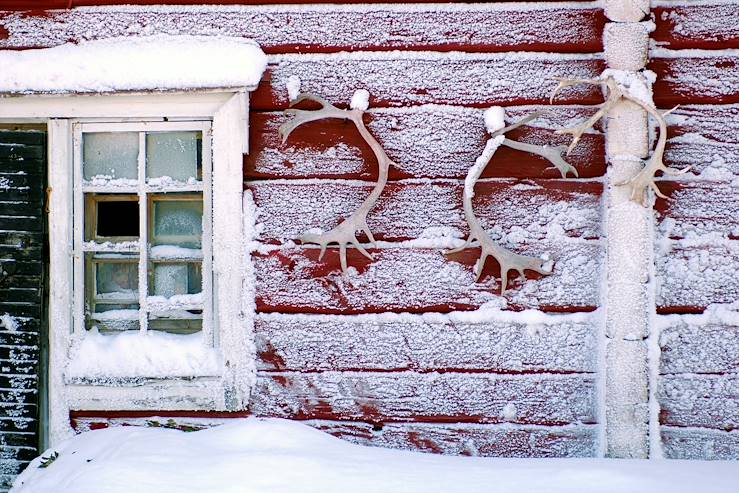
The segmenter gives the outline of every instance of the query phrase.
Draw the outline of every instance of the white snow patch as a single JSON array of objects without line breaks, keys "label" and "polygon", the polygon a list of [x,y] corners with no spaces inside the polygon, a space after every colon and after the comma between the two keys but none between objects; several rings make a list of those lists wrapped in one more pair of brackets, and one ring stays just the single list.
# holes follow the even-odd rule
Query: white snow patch
[{"label": "white snow patch", "polygon": [[493,106],[484,111],[484,119],[486,128],[489,133],[492,134],[497,131],[503,129],[505,126],[505,111],[503,107],[497,106]]},{"label": "white snow patch", "polygon": [[295,101],[300,93],[300,87],[301,83],[300,79],[296,76],[291,76],[286,83],[286,88],[288,92],[288,96],[290,101]]},{"label": "white snow patch", "polygon": [[[718,493],[733,490],[739,466],[736,462],[619,460],[601,459],[510,459],[444,456],[355,445],[341,440],[297,422],[277,419],[248,418],[215,428],[189,433],[170,429],[122,427],[92,431],[71,438],[33,461],[16,481],[11,493],[40,493],[64,491],[68,493],[94,492],[104,488],[107,493],[150,493],[168,491],[183,493],[208,491],[229,492],[271,492],[374,493],[379,491],[413,493],[443,493],[463,491],[469,493],[535,492],[600,493],[610,492],[651,493],[655,491]],[[39,468],[42,461],[55,452],[59,456],[47,468]]]},{"label": "white snow patch", "polygon": [[355,91],[351,99],[350,106],[351,109],[356,109],[360,110],[365,111],[369,108],[369,92],[364,89],[360,89]]},{"label": "white snow patch", "polygon": [[3,313],[5,314],[0,315],[0,328],[10,331],[16,331],[19,326],[19,320],[7,313]]},{"label": "white snow patch", "polygon": [[113,335],[103,335],[93,328],[72,348],[72,357],[65,371],[65,379],[70,380],[94,380],[124,378],[151,378],[188,377],[220,375],[222,371],[220,357],[215,349],[207,346],[201,334],[183,335],[150,331],[143,333],[136,331],[129,331]]},{"label": "white snow patch", "polygon": [[183,89],[230,88],[242,87],[253,88],[258,84],[266,67],[267,58],[255,43],[244,39],[197,36],[153,36],[137,38],[124,37],[70,44],[44,49],[0,52],[0,93],[98,93],[122,91],[149,90],[161,91]]}]

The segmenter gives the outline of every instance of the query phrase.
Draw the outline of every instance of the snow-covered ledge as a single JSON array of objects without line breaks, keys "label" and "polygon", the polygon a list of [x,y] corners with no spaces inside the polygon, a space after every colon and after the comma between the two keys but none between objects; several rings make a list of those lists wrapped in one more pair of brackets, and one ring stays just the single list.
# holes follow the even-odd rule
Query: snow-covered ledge
[{"label": "snow-covered ledge", "polygon": [[[175,36],[160,36],[144,38],[123,38],[66,45],[42,50],[0,52],[0,122],[44,122],[48,125],[49,190],[50,293],[49,298],[49,432],[51,446],[71,434],[69,410],[206,409],[236,410],[245,408],[255,377],[255,353],[251,323],[254,302],[244,298],[243,273],[233,266],[243,265],[244,212],[242,198],[243,154],[248,148],[248,93],[256,88],[266,67],[266,57],[255,43],[240,39]],[[101,121],[133,125],[182,126],[193,125],[212,135],[212,182],[212,187],[213,287],[212,331],[203,326],[203,348],[193,336],[180,342],[157,336],[140,341],[135,333],[103,345],[96,334],[87,334],[81,319],[83,311],[76,292],[83,286],[77,265],[81,262],[73,248],[81,237],[79,213],[73,216],[78,193],[74,140],[79,124],[93,125]],[[97,361],[114,345],[139,352],[129,366],[140,378],[121,386],[111,384],[131,374],[118,367],[113,374]],[[151,344],[175,345],[168,360],[163,362]],[[81,351],[100,353],[79,360]]]}]

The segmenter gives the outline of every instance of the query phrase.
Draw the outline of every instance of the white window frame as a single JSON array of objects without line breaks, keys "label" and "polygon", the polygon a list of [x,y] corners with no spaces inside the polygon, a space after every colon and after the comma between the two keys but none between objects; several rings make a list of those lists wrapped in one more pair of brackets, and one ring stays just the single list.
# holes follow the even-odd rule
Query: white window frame
[{"label": "white window frame", "polygon": [[[76,120],[72,122],[73,139],[73,189],[74,196],[73,211],[74,228],[73,241],[74,274],[75,284],[73,291],[74,321],[73,336],[82,337],[86,331],[85,322],[85,277],[86,253],[117,253],[122,252],[113,245],[89,245],[96,242],[85,242],[85,228],[84,197],[86,193],[124,194],[138,196],[139,212],[139,239],[137,248],[134,253],[138,254],[138,285],[139,323],[141,332],[148,331],[148,305],[149,287],[147,267],[148,261],[148,244],[149,193],[181,192],[202,193],[203,204],[202,261],[203,283],[203,305],[202,334],[208,345],[213,347],[215,343],[215,333],[213,329],[212,242],[212,175],[211,122],[206,120],[163,122],[159,121],[91,123]],[[169,132],[173,131],[199,131],[202,136],[202,181],[197,184],[150,185],[146,183],[145,132]],[[83,134],[92,132],[137,132],[139,137],[138,176],[138,185],[129,187],[86,184],[83,179],[83,159],[82,154]]]},{"label": "white window frame", "polygon": [[[50,248],[49,339],[49,440],[51,447],[71,434],[69,410],[122,411],[219,410],[226,411],[246,409],[253,381],[255,354],[252,331],[245,316],[251,304],[246,302],[243,281],[245,254],[243,250],[243,154],[247,153],[248,91],[252,87],[179,93],[135,93],[103,95],[32,95],[0,98],[0,122],[46,122],[48,128],[49,236]],[[79,278],[83,252],[75,247],[75,233],[81,238],[82,215],[73,216],[75,181],[75,124],[107,123],[157,126],[156,122],[168,122],[168,127],[177,126],[176,121],[196,122],[208,121],[212,132],[212,297],[213,301],[211,339],[223,362],[224,373],[218,376],[175,379],[148,379],[145,384],[124,386],[71,384],[64,380],[64,371],[69,361],[74,334],[80,327],[80,306],[75,304],[75,292],[84,298],[84,281]],[[76,195],[78,202],[82,196],[81,192]]]}]

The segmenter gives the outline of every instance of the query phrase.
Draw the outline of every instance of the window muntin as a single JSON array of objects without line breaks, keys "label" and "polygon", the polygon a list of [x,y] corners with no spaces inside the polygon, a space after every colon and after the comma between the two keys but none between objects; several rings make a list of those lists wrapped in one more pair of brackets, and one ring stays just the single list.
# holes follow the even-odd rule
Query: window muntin
[{"label": "window muntin", "polygon": [[126,330],[160,330],[179,333],[203,331],[212,344],[212,335],[211,168],[210,122],[124,122],[120,123],[79,123],[74,125],[75,169],[75,237],[74,246],[75,272],[75,332],[96,328],[104,333]]}]

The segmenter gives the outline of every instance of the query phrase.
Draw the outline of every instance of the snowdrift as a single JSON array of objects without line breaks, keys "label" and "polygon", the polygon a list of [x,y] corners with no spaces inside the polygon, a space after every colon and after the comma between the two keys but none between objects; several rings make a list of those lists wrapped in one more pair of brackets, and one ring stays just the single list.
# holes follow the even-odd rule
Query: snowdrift
[{"label": "snowdrift", "polygon": [[17,479],[11,493],[196,493],[210,492],[227,493],[446,493],[453,492],[476,493],[578,493],[652,493],[661,491],[695,493],[728,493],[737,491],[739,462],[581,459],[517,459],[454,457],[367,447],[351,444],[297,422],[277,419],[248,418],[211,429],[188,433],[172,429],[125,427],[96,430],[73,437],[33,461]]}]

